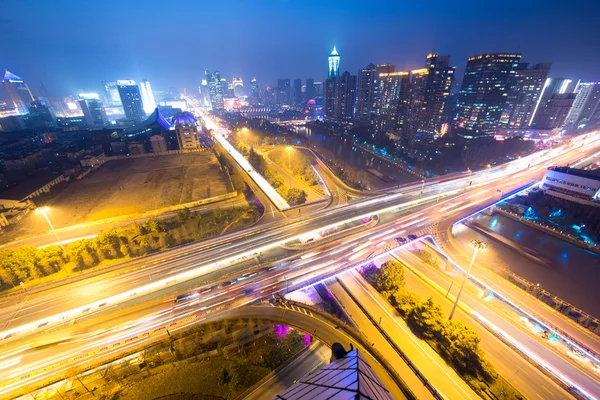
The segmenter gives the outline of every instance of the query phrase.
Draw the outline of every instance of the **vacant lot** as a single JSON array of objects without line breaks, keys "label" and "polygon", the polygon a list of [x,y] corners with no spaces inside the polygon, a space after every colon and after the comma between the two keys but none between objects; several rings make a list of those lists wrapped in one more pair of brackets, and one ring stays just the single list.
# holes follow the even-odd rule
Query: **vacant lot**
[{"label": "vacant lot", "polygon": [[[195,153],[110,161],[80,180],[72,180],[70,184],[47,203],[50,208],[50,216],[56,228],[128,214],[143,212],[224,194],[231,190],[215,156],[210,152]],[[31,214],[18,224],[20,230],[25,229],[29,235],[40,229],[45,233],[49,229],[41,223],[38,215]]]}]

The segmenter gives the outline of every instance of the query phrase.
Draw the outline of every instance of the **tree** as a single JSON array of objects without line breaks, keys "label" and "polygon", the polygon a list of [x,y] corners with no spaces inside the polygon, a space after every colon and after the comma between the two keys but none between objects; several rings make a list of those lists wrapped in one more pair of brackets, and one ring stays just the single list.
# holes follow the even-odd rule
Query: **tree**
[{"label": "tree", "polygon": [[191,212],[189,208],[185,207],[177,214],[177,220],[180,224],[181,223],[191,218]]},{"label": "tree", "polygon": [[237,148],[242,155],[247,155],[249,151],[249,149],[247,145],[244,142],[240,141],[239,141],[237,145]]},{"label": "tree", "polygon": [[443,336],[442,345],[445,350],[453,361],[455,365],[463,370],[475,375],[481,367],[481,359],[478,346],[480,341],[478,334],[470,327],[461,321],[451,320],[446,323],[443,330]]},{"label": "tree", "polygon": [[382,265],[379,271],[376,276],[376,285],[379,291],[391,291],[393,292],[404,287],[405,283],[404,272],[403,266],[398,262],[394,260],[390,260]]},{"label": "tree", "polygon": [[419,304],[407,313],[407,322],[420,331],[425,338],[431,338],[440,337],[444,324],[444,320],[440,306],[434,302],[433,297],[431,297],[424,302],[419,303]]},{"label": "tree", "polygon": [[151,218],[145,222],[142,226],[146,232],[164,232],[166,229],[166,225],[164,221],[155,218]]},{"label": "tree", "polygon": [[267,167],[264,172],[264,178],[268,181],[270,181],[277,176],[277,172],[275,168],[271,167]]},{"label": "tree", "polygon": [[305,203],[307,198],[307,194],[303,190],[296,188],[290,188],[287,193],[287,202],[296,205]]},{"label": "tree", "polygon": [[282,175],[278,174],[277,174],[269,181],[271,185],[275,188],[277,188],[283,185],[284,183],[284,179]]}]

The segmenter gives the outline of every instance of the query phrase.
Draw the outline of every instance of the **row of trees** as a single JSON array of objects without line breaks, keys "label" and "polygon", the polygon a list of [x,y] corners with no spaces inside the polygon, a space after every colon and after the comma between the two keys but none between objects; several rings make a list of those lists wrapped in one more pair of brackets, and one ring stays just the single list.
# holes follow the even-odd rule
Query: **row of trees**
[{"label": "row of trees", "polygon": [[291,173],[298,179],[311,186],[315,186],[319,184],[318,178],[314,170],[305,156],[299,151],[290,152],[289,156],[283,150],[277,150],[270,153],[270,158],[281,167],[286,169],[291,168]]},{"label": "row of trees", "polygon": [[23,283],[61,272],[65,275],[94,267],[107,260],[117,260],[146,255],[181,244],[219,234],[225,229],[250,223],[258,219],[258,211],[253,207],[239,207],[226,210],[216,210],[210,213],[202,215],[184,208],[174,220],[152,218],[133,227],[113,229],[101,232],[96,238],[75,241],[65,245],[65,251],[59,246],[51,246],[39,249],[29,245],[0,249],[0,290],[5,290]]},{"label": "row of trees", "polygon": [[304,204],[307,199],[307,195],[305,191],[297,188],[289,187],[289,188],[284,185],[284,179],[282,175],[277,173],[277,172],[273,167],[269,167],[265,158],[260,154],[259,154],[251,147],[248,153],[248,160],[253,167],[273,186],[282,197],[284,197],[289,204],[294,205]]},{"label": "row of trees", "polygon": [[436,303],[432,297],[423,301],[417,294],[405,290],[404,269],[402,264],[393,260],[385,263],[378,269],[374,266],[367,267],[363,272],[365,276],[376,288],[399,312],[407,322],[411,328],[432,344],[434,348],[461,373],[473,377],[481,377],[487,381],[494,381],[498,377],[493,368],[484,358],[483,353],[479,347],[480,338],[473,329],[461,321],[452,320],[448,321],[444,318],[440,305]]}]

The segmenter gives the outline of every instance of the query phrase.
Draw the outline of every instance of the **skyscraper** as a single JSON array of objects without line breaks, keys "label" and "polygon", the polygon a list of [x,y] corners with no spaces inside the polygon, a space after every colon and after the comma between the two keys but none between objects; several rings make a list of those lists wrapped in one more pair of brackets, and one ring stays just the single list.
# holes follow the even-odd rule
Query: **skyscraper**
[{"label": "skyscraper", "polygon": [[173,122],[175,128],[178,145],[180,150],[195,149],[199,147],[199,144],[196,119],[190,112],[181,112],[174,117]]},{"label": "skyscraper", "polygon": [[574,93],[552,93],[554,94],[544,95],[535,114],[531,127],[537,129],[550,130],[560,128],[562,127],[569,112],[575,100],[576,96]]},{"label": "skyscraper", "polygon": [[421,138],[430,140],[439,136],[448,116],[448,104],[451,88],[454,81],[455,66],[449,66],[449,56],[440,56],[436,53],[431,53],[426,57],[425,67],[428,71],[426,80],[425,97],[425,108],[423,116],[424,119],[420,129]]},{"label": "skyscraper", "polygon": [[333,49],[333,50],[329,56],[328,57],[328,63],[329,67],[328,72],[328,78],[334,78],[339,76],[340,74],[340,56],[336,49],[335,45]]},{"label": "skyscraper", "polygon": [[233,77],[232,82],[233,95],[237,98],[240,98],[244,96],[243,79],[240,77]]},{"label": "skyscraper", "polygon": [[276,90],[276,103],[283,105],[289,105],[292,101],[290,79],[283,78],[278,79],[278,84]]},{"label": "skyscraper", "polygon": [[258,82],[256,78],[252,78],[250,85],[250,98],[252,103],[257,104],[260,102],[260,98],[259,87]]},{"label": "skyscraper", "polygon": [[351,119],[353,117],[355,101],[356,83],[356,76],[352,75],[347,71],[346,71],[334,79],[334,91],[333,114],[333,118],[339,121]]},{"label": "skyscraper", "polygon": [[208,83],[208,87],[210,100],[212,109],[217,110],[224,110],[224,103],[223,101],[226,88],[223,86],[224,84],[221,79],[219,70],[214,71],[214,73],[209,73],[211,72],[205,69],[205,78]]},{"label": "skyscraper", "polygon": [[84,114],[85,121],[87,126],[92,127],[100,127],[104,126],[107,122],[107,117],[104,109],[97,93],[80,93],[79,96],[79,103],[82,110]]},{"label": "skyscraper", "polygon": [[117,85],[124,111],[127,119],[137,122],[141,122],[145,120],[146,116],[141,97],[140,89],[133,80],[118,80]]},{"label": "skyscraper", "polygon": [[335,89],[336,78],[331,77],[326,79],[324,83],[323,94],[323,112],[325,116],[330,118],[334,118]]},{"label": "skyscraper", "polygon": [[425,126],[429,125],[429,121],[427,121],[428,112],[427,93],[427,87],[429,71],[426,67],[421,69],[411,71],[411,80],[409,86],[408,102],[406,110],[405,121],[405,126],[402,133],[403,140],[411,144],[422,140],[423,135],[426,135]]},{"label": "skyscraper", "polygon": [[373,64],[369,64],[366,68],[360,69],[358,74],[356,94],[355,119],[364,122],[372,122],[376,113],[377,103],[379,95],[380,86],[379,81],[379,75],[383,73],[390,73],[394,71],[394,66],[389,64],[379,64],[376,66]]},{"label": "skyscraper", "polygon": [[521,54],[492,53],[469,57],[461,87],[459,92],[455,122],[456,133],[464,139],[473,139],[491,137],[496,133],[497,129],[505,126],[502,120],[505,111],[510,105],[508,101],[508,95],[519,64],[521,60]]},{"label": "skyscraper", "polygon": [[209,109],[211,106],[209,88],[207,79],[202,79],[200,86],[199,85],[200,105],[201,107]]},{"label": "skyscraper", "polygon": [[52,127],[56,126],[56,119],[53,111],[50,106],[48,101],[37,98],[28,105],[29,114],[25,115],[24,120],[26,126],[31,129]]},{"label": "skyscraper", "polygon": [[576,89],[576,97],[565,121],[565,126],[572,128],[589,123],[595,120],[600,121],[600,82],[590,83],[580,82]]},{"label": "skyscraper", "polygon": [[401,137],[404,127],[404,123],[410,90],[410,72],[390,72],[379,74],[379,95],[377,99],[376,115],[374,123],[375,133],[379,135],[394,134]]},{"label": "skyscraper", "polygon": [[3,83],[9,94],[14,107],[19,114],[23,115],[29,113],[28,107],[30,103],[34,101],[34,98],[28,86],[22,78],[6,70],[3,77]]},{"label": "skyscraper", "polygon": [[305,93],[306,101],[310,100],[315,98],[315,84],[314,79],[310,78],[309,77],[306,81],[306,91]]},{"label": "skyscraper", "polygon": [[302,98],[302,80],[298,78],[294,80],[293,93],[294,103],[295,105],[299,105],[303,103]]},{"label": "skyscraper", "polygon": [[152,91],[151,86],[149,81],[144,79],[141,83],[140,86],[141,97],[143,105],[144,110],[146,114],[151,114],[154,110],[156,108],[156,104],[153,92]]},{"label": "skyscraper", "polygon": [[107,105],[111,107],[120,107],[122,106],[117,84],[116,82],[109,82],[103,81],[102,84],[104,88]]},{"label": "skyscraper", "polygon": [[509,129],[525,129],[531,125],[533,118],[546,87],[546,79],[551,67],[551,63],[546,63],[536,64],[530,67],[527,63],[520,63],[517,68],[510,90],[507,97],[507,105],[501,122]]}]

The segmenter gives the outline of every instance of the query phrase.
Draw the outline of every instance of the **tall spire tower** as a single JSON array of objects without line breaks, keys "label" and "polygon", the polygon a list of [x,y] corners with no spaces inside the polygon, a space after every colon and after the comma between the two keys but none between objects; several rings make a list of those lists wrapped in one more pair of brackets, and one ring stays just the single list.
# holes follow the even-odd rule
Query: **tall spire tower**
[{"label": "tall spire tower", "polygon": [[3,77],[3,82],[11,98],[14,108],[22,115],[26,114],[29,112],[28,108],[30,104],[34,99],[32,94],[29,88],[22,78],[6,70],[5,71]]},{"label": "tall spire tower", "polygon": [[340,67],[339,69],[340,61],[340,56],[336,49],[335,45],[333,49],[333,50],[329,56],[328,57],[329,70],[328,74],[328,78],[334,78],[339,76],[340,74]]}]

